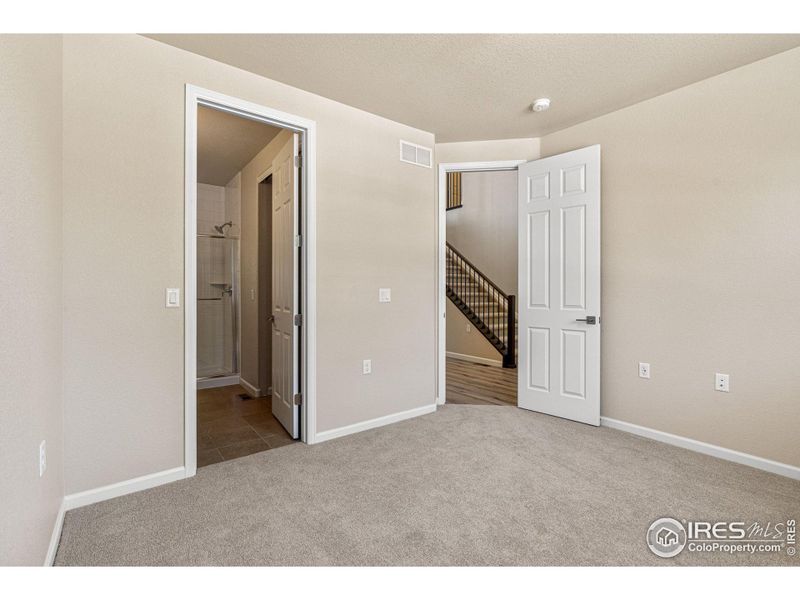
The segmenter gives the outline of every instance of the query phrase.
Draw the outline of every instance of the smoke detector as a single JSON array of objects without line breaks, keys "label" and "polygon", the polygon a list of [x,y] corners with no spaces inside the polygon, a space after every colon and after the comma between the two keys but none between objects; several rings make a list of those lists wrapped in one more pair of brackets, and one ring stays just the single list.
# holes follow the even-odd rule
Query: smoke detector
[{"label": "smoke detector", "polygon": [[532,111],[537,112],[542,112],[547,110],[550,106],[550,98],[539,98],[534,101],[531,106]]}]

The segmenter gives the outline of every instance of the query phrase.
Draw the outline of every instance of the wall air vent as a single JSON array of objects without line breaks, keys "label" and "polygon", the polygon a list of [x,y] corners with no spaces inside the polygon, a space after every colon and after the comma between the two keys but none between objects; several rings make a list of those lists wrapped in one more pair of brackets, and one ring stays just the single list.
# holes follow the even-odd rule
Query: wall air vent
[{"label": "wall air vent", "polygon": [[432,168],[432,150],[429,148],[421,146],[406,141],[400,140],[400,161],[428,168]]}]

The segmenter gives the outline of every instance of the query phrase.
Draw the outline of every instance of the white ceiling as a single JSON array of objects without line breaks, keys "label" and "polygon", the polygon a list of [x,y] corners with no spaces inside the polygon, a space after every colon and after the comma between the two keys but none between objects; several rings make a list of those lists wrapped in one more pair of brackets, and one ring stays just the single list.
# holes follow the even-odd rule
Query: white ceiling
[{"label": "white ceiling", "polygon": [[220,186],[224,186],[266,146],[282,129],[205,107],[198,107],[198,160],[197,168],[198,182]]},{"label": "white ceiling", "polygon": [[[693,35],[596,34],[452,35],[162,34],[149,37],[436,134],[437,142],[536,137],[624,107],[800,45],[800,35]],[[528,109],[532,99],[544,96],[552,98],[552,107],[547,113],[533,113]]]}]

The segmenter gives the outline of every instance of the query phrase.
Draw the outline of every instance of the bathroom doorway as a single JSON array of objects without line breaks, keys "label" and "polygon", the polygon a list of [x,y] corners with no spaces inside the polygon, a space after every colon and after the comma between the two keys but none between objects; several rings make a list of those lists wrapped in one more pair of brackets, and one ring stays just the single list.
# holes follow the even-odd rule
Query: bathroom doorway
[{"label": "bathroom doorway", "polygon": [[[285,212],[285,196],[293,196],[287,184],[293,179],[285,160],[297,143],[297,135],[285,129],[206,106],[198,106],[196,269],[197,467],[202,467],[293,443],[299,436],[293,405],[286,408],[284,398],[292,396],[290,389],[273,392],[273,377],[285,388],[286,378],[275,372],[274,358],[280,358],[278,371],[291,355],[276,319],[282,317],[281,303],[276,303],[275,290],[284,290],[291,277],[285,265],[274,265],[273,256],[286,256],[287,228],[291,226],[291,215]],[[285,183],[279,190],[273,188],[274,177]],[[273,215],[279,216],[278,227],[273,228]],[[282,353],[276,357],[273,345]]]},{"label": "bathroom doorway", "polygon": [[[245,433],[241,418],[270,449],[285,441],[290,444],[298,440],[311,444],[316,442],[316,225],[316,123],[306,118],[187,84],[185,131],[185,216],[186,288],[184,353],[185,426],[184,435],[185,477],[196,474],[199,450],[209,443],[202,435],[214,435],[213,444],[217,450],[232,445],[230,437]],[[230,280],[234,297],[239,349],[237,357],[239,384],[198,390],[197,330],[198,290],[197,282],[198,171],[204,146],[218,152],[225,161],[238,160],[239,219],[226,217],[219,225],[228,239],[238,237],[238,278]],[[271,317],[271,379],[262,387],[259,350],[258,219],[259,185],[272,173],[272,263]],[[241,157],[231,150],[248,138],[231,123],[224,127],[215,144],[203,144],[200,114],[205,108],[245,126],[255,123],[278,131],[266,146],[256,144],[255,155]],[[276,419],[288,440],[279,440],[267,419]],[[229,171],[215,185],[236,188],[235,180]],[[262,446],[257,439],[233,441],[233,443],[253,442],[252,446]],[[219,396],[210,400],[199,397],[205,393]],[[217,420],[212,434],[208,420]],[[257,450],[241,448],[244,453]]]}]

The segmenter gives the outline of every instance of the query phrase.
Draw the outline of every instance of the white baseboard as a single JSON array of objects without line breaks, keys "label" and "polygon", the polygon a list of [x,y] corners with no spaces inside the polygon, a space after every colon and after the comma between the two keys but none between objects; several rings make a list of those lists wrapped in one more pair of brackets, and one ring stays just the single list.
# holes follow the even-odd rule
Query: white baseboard
[{"label": "white baseboard", "polygon": [[322,442],[394,423],[430,413],[435,411],[438,405],[433,404],[396,413],[385,416],[322,432],[317,433],[314,439],[314,443]]},{"label": "white baseboard", "polygon": [[235,385],[240,383],[240,375],[231,375],[233,376],[216,377],[197,380],[196,389],[205,389]]},{"label": "white baseboard", "polygon": [[64,500],[64,510],[69,510],[121,496],[173,482],[185,478],[186,474],[185,468],[182,466],[143,476],[74,494],[67,495]]},{"label": "white baseboard", "polygon": [[251,396],[256,397],[261,397],[261,389],[257,388],[248,382],[244,379],[240,377],[239,379],[239,383]]},{"label": "white baseboard", "polygon": [[53,528],[48,548],[47,554],[45,559],[44,566],[53,566],[55,559],[61,535],[65,515],[66,511],[65,500],[62,499]]},{"label": "white baseboard", "polygon": [[800,481],[800,467],[789,465],[696,440],[606,417],[601,417],[601,425],[697,452],[755,468]]},{"label": "white baseboard", "polygon": [[446,354],[447,357],[469,362],[491,366],[502,367],[502,361],[481,357],[463,354],[447,351]]}]

